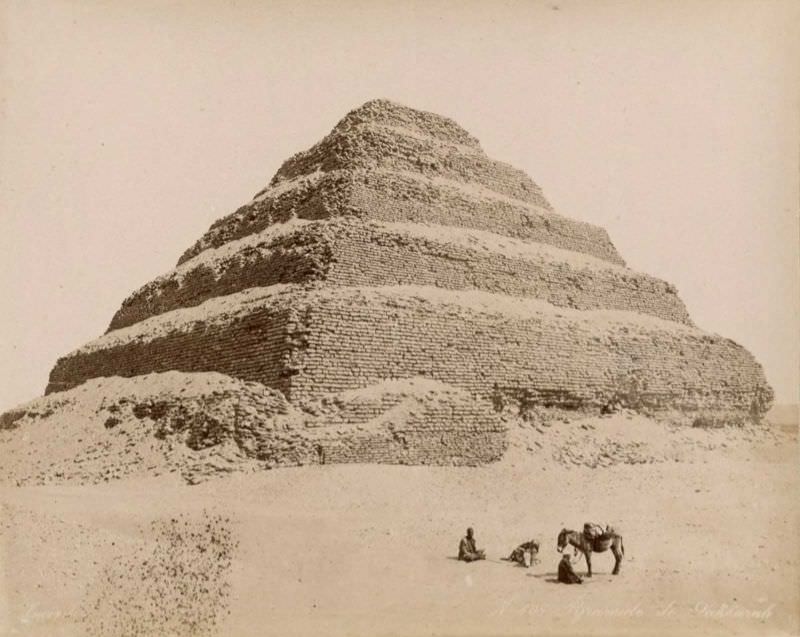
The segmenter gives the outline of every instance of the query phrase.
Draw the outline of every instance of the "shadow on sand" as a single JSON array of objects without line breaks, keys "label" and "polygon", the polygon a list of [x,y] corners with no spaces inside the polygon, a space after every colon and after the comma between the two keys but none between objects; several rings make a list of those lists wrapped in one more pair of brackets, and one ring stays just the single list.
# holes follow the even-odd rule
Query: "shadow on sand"
[{"label": "shadow on sand", "polygon": [[[557,578],[557,572],[551,572],[549,573],[541,573],[537,574],[533,573],[528,573],[526,576],[544,580],[544,582],[554,584],[561,584]],[[590,584],[594,581],[598,581],[596,579],[588,578],[584,577],[582,581],[582,585]]]},{"label": "shadow on sand", "polygon": [[553,572],[548,573],[526,573],[527,577],[533,577],[537,579],[542,579],[548,583],[559,583],[557,577],[557,573]]}]

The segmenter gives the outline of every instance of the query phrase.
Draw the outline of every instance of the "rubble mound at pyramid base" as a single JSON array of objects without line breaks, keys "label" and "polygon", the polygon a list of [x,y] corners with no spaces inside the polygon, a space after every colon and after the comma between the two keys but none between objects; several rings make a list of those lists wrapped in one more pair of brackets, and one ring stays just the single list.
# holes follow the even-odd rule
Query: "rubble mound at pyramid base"
[{"label": "rubble mound at pyramid base", "polygon": [[257,383],[245,382],[216,373],[182,373],[174,371],[127,378],[95,378],[71,390],[42,397],[0,416],[0,447],[6,460],[0,470],[0,482],[19,484],[61,482],[93,483],[119,478],[177,473],[190,483],[221,473],[310,464],[361,463],[474,465],[499,460],[506,448],[506,429],[488,402],[478,400],[457,389],[426,379],[406,379],[363,388],[357,392],[330,395],[302,409],[291,406],[282,394]]},{"label": "rubble mound at pyramid base", "polygon": [[772,399],[759,365],[747,351],[733,341],[684,325],[630,312],[557,308],[541,300],[479,292],[408,286],[380,288],[310,287],[278,285],[211,299],[196,308],[176,310],[109,333],[59,361],[51,374],[49,392],[72,387],[94,376],[132,376],[175,369],[192,372],[215,371],[280,390],[291,402],[315,400],[329,393],[356,389],[394,377],[424,376],[458,387],[470,394],[493,400],[514,400],[534,405],[596,408],[616,398],[657,409],[706,410],[761,415]]},{"label": "rubble mound at pyramid base", "polygon": [[366,222],[344,219],[307,222],[296,220],[274,226],[260,233],[204,252],[140,289],[125,301],[111,322],[110,330],[118,329],[170,310],[198,305],[207,299],[248,289],[282,283],[326,282],[330,285],[357,286],[423,285],[457,290],[473,289],[542,299],[554,305],[582,309],[618,309],[638,312],[691,325],[687,310],[672,286],[660,280],[596,258],[542,244],[524,242],[489,232],[431,225]]},{"label": "rubble mound at pyramid base", "polygon": [[531,453],[564,467],[583,467],[599,469],[621,465],[643,465],[647,464],[709,462],[709,451],[720,460],[724,455],[744,457],[756,447],[774,447],[786,443],[787,438],[766,421],[757,423],[745,418],[725,418],[712,428],[705,425],[714,414],[704,413],[688,417],[680,412],[651,414],[625,409],[613,414],[581,413],[556,409],[534,409],[519,418],[509,418],[509,449],[503,459],[504,463],[530,462]]}]

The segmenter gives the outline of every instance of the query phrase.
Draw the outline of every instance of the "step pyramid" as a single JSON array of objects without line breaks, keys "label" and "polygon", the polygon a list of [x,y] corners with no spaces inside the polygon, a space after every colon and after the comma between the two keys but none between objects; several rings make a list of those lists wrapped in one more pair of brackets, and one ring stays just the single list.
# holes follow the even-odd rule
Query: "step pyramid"
[{"label": "step pyramid", "polygon": [[755,357],[734,341],[697,329],[672,284],[627,268],[604,229],[556,213],[537,184],[521,171],[486,156],[476,139],[450,119],[376,99],[347,114],[320,143],[286,160],[269,184],[248,203],[217,222],[180,257],[176,268],[143,286],[124,301],[104,335],[57,361],[45,393],[64,391],[101,376],[135,377],[156,372],[216,372],[280,392],[293,405],[309,405],[331,396],[409,378],[431,379],[480,400],[519,408],[597,409],[614,400],[632,408],[713,414],[722,418],[761,417],[772,401],[772,392]]}]

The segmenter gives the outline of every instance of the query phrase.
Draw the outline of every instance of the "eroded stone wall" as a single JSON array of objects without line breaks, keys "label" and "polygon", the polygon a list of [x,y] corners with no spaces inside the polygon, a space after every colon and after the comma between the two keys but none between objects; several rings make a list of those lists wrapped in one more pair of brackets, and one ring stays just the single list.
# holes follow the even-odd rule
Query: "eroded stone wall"
[{"label": "eroded stone wall", "polygon": [[227,245],[225,251],[208,251],[185,263],[177,270],[148,284],[125,301],[113,319],[109,329],[117,329],[173,309],[197,305],[210,298],[254,287],[283,283],[323,281],[333,285],[355,286],[420,285],[459,289],[474,289],[539,298],[558,306],[580,309],[617,309],[635,311],[691,325],[688,314],[674,287],[660,280],[597,260],[576,258],[567,252],[529,245],[503,243],[502,237],[460,233],[458,229],[384,225],[353,220],[330,220],[310,223],[274,237],[268,233]]},{"label": "eroded stone wall", "polygon": [[412,298],[397,298],[374,304],[332,299],[316,304],[303,328],[309,343],[296,357],[299,374],[290,381],[293,399],[314,395],[322,387],[335,392],[394,376],[422,375],[451,384],[479,396],[496,399],[506,397],[531,404],[573,407],[600,407],[614,397],[629,392],[634,383],[642,406],[685,410],[718,409],[748,413],[761,392],[769,390],[760,365],[745,349],[729,340],[669,324],[643,326],[619,316],[595,326],[589,317],[582,317],[577,313],[543,312],[527,318],[498,313],[464,311],[462,307]]},{"label": "eroded stone wall", "polygon": [[224,322],[195,321],[159,336],[137,339],[110,341],[108,345],[74,353],[59,359],[51,372],[45,394],[69,389],[89,379],[102,376],[132,377],[151,373],[175,370],[187,372],[216,371],[239,379],[257,381],[267,386],[287,393],[289,379],[291,375],[290,356],[297,343],[293,342],[292,328],[296,323],[296,310],[281,308],[261,308]]},{"label": "eroded stone wall", "polygon": [[306,290],[288,287],[279,296],[268,293],[238,311],[230,310],[236,296],[210,302],[207,321],[187,321],[166,331],[157,329],[161,316],[109,335],[59,361],[52,373],[48,391],[71,387],[95,376],[130,376],[169,369],[185,371],[216,371],[282,390],[291,401],[311,400],[323,394],[361,387],[390,377],[423,376],[447,383],[476,395],[494,400],[507,398],[537,404],[576,407],[602,405],[630,385],[632,377],[645,404],[655,408],[749,411],[758,392],[769,391],[760,366],[746,350],[733,342],[689,327],[625,312],[567,310],[538,301],[519,299],[510,304],[507,297],[482,293],[463,293],[421,288],[384,291],[368,288]]},{"label": "eroded stone wall", "polygon": [[505,430],[495,423],[475,420],[475,415],[466,409],[456,410],[443,408],[437,411],[428,412],[425,420],[418,419],[378,433],[369,433],[351,429],[327,437],[314,443],[318,464],[356,463],[455,465],[472,466],[499,460],[506,449]]},{"label": "eroded stone wall", "polygon": [[313,232],[300,231],[277,237],[266,237],[262,242],[246,244],[234,253],[221,255],[214,259],[195,260],[186,263],[178,269],[149,283],[125,300],[112,319],[108,331],[119,329],[178,308],[194,307],[214,297],[230,294],[254,287],[265,287],[277,284],[321,281],[325,278],[331,259],[331,245],[329,240]]},{"label": "eroded stone wall", "polygon": [[675,288],[661,280],[618,267],[609,267],[603,262],[575,262],[565,253],[543,249],[536,254],[534,249],[520,257],[510,250],[505,254],[502,242],[489,248],[476,239],[473,248],[459,243],[440,240],[444,233],[436,233],[434,238],[426,237],[424,231],[416,233],[388,230],[361,225],[348,227],[334,236],[331,247],[332,263],[325,276],[327,281],[338,285],[355,286],[420,285],[459,290],[482,290],[496,293],[542,299],[556,306],[578,309],[615,309],[640,312],[668,320],[691,324],[688,313]]},{"label": "eroded stone wall", "polygon": [[446,143],[427,136],[409,134],[405,129],[388,127],[367,123],[346,131],[335,130],[311,149],[297,154],[285,162],[273,178],[271,186],[302,175],[344,169],[367,169],[374,168],[403,172],[416,172],[427,177],[440,177],[462,183],[479,185],[494,192],[547,209],[551,209],[540,188],[522,171],[503,163],[491,160],[479,149]]},{"label": "eroded stone wall", "polygon": [[422,180],[408,173],[377,171],[356,177],[349,204],[365,218],[394,222],[407,221],[436,224],[459,228],[473,228],[587,254],[620,265],[626,265],[603,228],[566,217],[514,199],[490,196],[484,191],[472,188],[457,188],[443,180]]},{"label": "eroded stone wall", "polygon": [[513,198],[503,197],[479,188],[463,186],[449,180],[427,178],[414,173],[378,170],[361,171],[337,170],[331,172],[301,177],[292,182],[268,189],[237,211],[217,221],[179,260],[181,264],[207,249],[217,247],[295,218],[310,220],[346,216],[369,220],[436,224],[459,228],[471,228],[545,244],[586,254],[620,265],[625,265],[604,229],[591,224],[574,220]]}]

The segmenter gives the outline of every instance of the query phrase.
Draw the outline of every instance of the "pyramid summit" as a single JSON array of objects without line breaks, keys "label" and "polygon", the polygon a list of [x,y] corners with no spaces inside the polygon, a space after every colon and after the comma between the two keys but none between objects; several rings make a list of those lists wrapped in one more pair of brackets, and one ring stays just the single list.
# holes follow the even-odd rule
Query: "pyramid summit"
[{"label": "pyramid summit", "polygon": [[477,229],[564,248],[625,265],[602,229],[555,214],[540,188],[524,172],[487,157],[474,138],[449,119],[379,100],[368,103],[344,117],[327,137],[310,149],[294,155],[283,164],[267,187],[256,195],[251,202],[213,224],[209,231],[181,257],[180,264],[205,250],[254,233],[291,218],[310,220],[343,216],[390,222],[416,222]]},{"label": "pyramid summit", "polygon": [[[245,382],[248,398],[261,391],[312,419],[315,434],[292,452],[293,461],[485,462],[502,455],[504,430],[497,410],[596,410],[615,400],[630,408],[732,420],[762,417],[773,397],[758,361],[740,345],[696,328],[672,284],[627,268],[604,229],[558,214],[538,186],[520,170],[487,157],[476,139],[450,119],[377,99],[347,114],[322,141],[286,160],[266,188],[235,212],[215,222],[180,258],[176,267],[131,294],[112,318],[107,333],[57,361],[45,393],[65,392],[101,377],[148,378],[148,387],[155,386],[152,374],[221,374],[230,392]],[[170,404],[170,392],[158,399]]]}]

